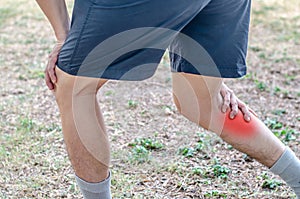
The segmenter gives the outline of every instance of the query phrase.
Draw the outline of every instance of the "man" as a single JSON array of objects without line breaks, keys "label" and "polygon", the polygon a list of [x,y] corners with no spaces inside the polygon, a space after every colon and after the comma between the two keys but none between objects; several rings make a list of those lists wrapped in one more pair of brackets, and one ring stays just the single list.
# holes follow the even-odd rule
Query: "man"
[{"label": "man", "polygon": [[224,83],[224,78],[237,78],[246,74],[246,66],[245,62],[250,14],[250,0],[205,0],[201,1],[191,0],[113,0],[75,0],[71,25],[64,0],[36,0],[50,22],[57,38],[57,43],[50,55],[48,64],[45,71],[45,77],[48,88],[54,92],[61,115],[63,134],[70,160],[75,171],[77,183],[86,199],[102,198],[101,199],[111,198],[109,165],[110,157],[109,145],[101,112],[96,100],[96,93],[109,79],[128,80],[140,80],[150,77],[154,72],[163,54],[165,49],[169,47],[171,63],[174,101],[180,113],[197,124],[215,133],[238,150],[247,154],[269,168],[273,173],[277,174],[292,187],[298,197],[300,196],[300,162],[293,152],[277,139],[272,133],[243,102],[238,99],[234,94]]}]

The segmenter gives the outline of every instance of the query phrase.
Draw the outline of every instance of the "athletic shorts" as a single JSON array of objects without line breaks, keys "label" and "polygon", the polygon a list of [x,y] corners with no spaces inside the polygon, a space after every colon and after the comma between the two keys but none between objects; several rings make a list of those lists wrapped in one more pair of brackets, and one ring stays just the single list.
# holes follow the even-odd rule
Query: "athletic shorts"
[{"label": "athletic shorts", "polygon": [[57,66],[62,70],[72,75],[121,80],[142,80],[152,76],[166,50],[169,52],[172,72],[180,72],[225,78],[237,78],[246,75],[246,60],[251,0],[75,0],[72,17],[70,31],[58,57]]}]

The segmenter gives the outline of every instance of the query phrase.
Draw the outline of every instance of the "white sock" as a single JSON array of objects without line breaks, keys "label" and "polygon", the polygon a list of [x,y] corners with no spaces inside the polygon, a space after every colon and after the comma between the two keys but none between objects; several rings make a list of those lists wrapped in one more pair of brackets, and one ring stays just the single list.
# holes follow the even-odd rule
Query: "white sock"
[{"label": "white sock", "polygon": [[110,189],[111,181],[111,175],[110,172],[108,178],[102,181],[97,183],[93,183],[87,182],[75,175],[76,181],[83,195],[84,199],[111,199],[111,193]]},{"label": "white sock", "polygon": [[270,169],[270,171],[277,175],[279,175],[294,191],[298,198],[299,199],[300,199],[300,160],[296,157],[294,153],[291,149],[287,147],[283,154],[281,156],[277,161]]}]

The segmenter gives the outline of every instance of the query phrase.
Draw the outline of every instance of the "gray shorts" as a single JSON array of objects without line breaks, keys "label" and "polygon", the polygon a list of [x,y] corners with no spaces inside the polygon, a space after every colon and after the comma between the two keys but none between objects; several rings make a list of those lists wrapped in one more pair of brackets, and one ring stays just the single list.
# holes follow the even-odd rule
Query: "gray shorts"
[{"label": "gray shorts", "polygon": [[95,77],[108,79],[143,80],[153,75],[166,49],[169,50],[172,71],[227,78],[237,78],[246,74],[246,61],[251,0],[75,0],[70,31],[66,41],[59,55],[57,66],[64,71],[72,75]]}]

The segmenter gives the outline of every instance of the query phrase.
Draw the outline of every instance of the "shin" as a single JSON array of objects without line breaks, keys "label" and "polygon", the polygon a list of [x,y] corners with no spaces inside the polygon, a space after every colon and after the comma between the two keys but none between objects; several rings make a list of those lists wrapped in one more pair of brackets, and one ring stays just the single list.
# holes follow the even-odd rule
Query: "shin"
[{"label": "shin", "polygon": [[60,110],[64,139],[70,160],[77,176],[89,182],[98,182],[104,179],[108,176],[109,158],[110,155],[109,150],[109,145],[102,117],[102,115],[97,103],[96,96],[97,91],[105,82],[105,80],[101,80],[89,78],[82,78],[71,76],[56,68],[57,80],[54,93]]}]

